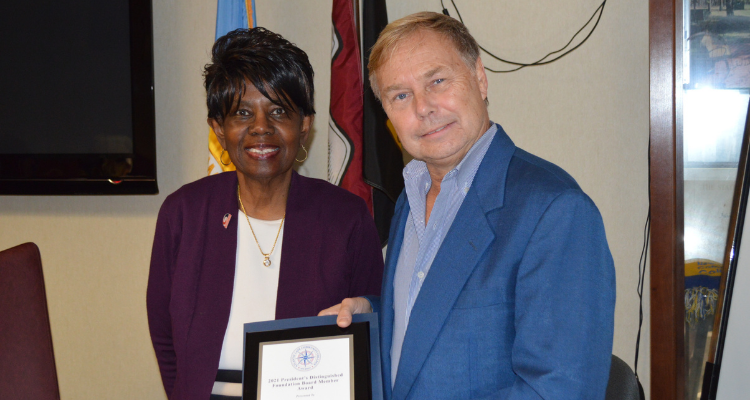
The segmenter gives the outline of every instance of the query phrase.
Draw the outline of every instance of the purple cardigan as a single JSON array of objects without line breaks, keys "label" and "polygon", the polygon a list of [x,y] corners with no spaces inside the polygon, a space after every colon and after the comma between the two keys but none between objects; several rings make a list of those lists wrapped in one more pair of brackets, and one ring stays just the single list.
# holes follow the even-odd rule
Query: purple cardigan
[{"label": "purple cardigan", "polygon": [[[239,207],[236,196],[238,180],[235,171],[207,177],[184,186],[166,198],[159,212],[152,253],[147,293],[147,307],[150,332],[166,393],[170,399],[208,399],[215,379],[231,306],[237,244],[237,223],[246,220],[237,216]],[[380,294],[383,265],[382,254],[376,228],[363,200],[345,190],[318,179],[305,178],[293,172],[287,204],[277,296],[276,319],[312,316],[348,297]],[[226,213],[232,216],[226,228],[221,224]]]}]

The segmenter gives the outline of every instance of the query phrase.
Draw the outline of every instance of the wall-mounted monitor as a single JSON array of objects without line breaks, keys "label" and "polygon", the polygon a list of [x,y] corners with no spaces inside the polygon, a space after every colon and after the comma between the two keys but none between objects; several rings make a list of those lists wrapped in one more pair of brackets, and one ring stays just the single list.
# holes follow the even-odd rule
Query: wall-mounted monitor
[{"label": "wall-mounted monitor", "polygon": [[79,0],[68,2],[53,0],[14,1],[4,7],[0,17],[0,161],[0,194],[157,194],[154,103],[152,13],[151,0]]}]

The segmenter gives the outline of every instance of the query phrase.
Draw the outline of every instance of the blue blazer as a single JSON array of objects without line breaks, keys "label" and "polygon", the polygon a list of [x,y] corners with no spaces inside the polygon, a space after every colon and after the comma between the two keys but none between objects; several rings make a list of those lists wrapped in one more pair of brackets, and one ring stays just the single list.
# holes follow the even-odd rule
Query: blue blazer
[{"label": "blue blazer", "polygon": [[410,207],[404,191],[396,204],[386,259],[380,304],[375,300],[372,305],[380,314],[383,378],[385,399],[603,399],[608,381],[614,326],[615,274],[602,220],[596,206],[571,177],[560,168],[517,148],[500,126],[424,282],[410,316],[395,383],[391,388],[391,350],[393,331],[393,280]]}]

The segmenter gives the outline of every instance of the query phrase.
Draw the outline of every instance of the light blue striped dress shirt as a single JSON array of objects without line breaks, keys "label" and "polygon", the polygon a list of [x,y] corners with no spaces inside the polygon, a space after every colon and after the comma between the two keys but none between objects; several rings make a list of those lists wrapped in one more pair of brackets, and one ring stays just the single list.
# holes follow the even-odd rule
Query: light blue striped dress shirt
[{"label": "light blue striped dress shirt", "polygon": [[440,190],[432,209],[428,223],[425,226],[426,204],[426,196],[431,186],[431,181],[425,162],[413,160],[403,170],[406,192],[410,207],[410,212],[407,218],[403,241],[396,268],[394,280],[394,317],[393,340],[391,350],[391,385],[395,383],[404,338],[408,325],[410,314],[422,285],[427,276],[431,265],[473,181],[475,175],[497,131],[497,127],[493,122],[490,128],[475,143],[458,166],[445,175],[441,183]]}]

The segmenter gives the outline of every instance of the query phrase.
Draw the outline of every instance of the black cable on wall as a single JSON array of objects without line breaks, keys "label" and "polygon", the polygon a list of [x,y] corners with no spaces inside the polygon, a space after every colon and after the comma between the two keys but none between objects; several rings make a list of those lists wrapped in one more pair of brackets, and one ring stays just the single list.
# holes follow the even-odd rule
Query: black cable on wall
[{"label": "black cable on wall", "polygon": [[[494,54],[480,44],[479,47],[482,51],[494,59],[504,63],[517,66],[515,68],[504,70],[497,70],[485,66],[485,70],[495,73],[505,73],[514,72],[527,67],[541,66],[549,64],[558,60],[574,51],[586,42],[596,29],[603,13],[604,8],[606,4],[606,0],[604,0],[596,9],[589,19],[571,38],[564,46],[557,50],[549,52],[548,54],[536,61],[531,63],[525,63],[508,60]],[[578,35],[586,29],[596,17],[596,19],[591,30],[580,42],[572,47],[570,47]],[[459,20],[464,23],[459,10],[454,0],[450,1],[455,10]],[[449,12],[444,5],[444,1],[440,0],[443,14],[450,16]]]}]

